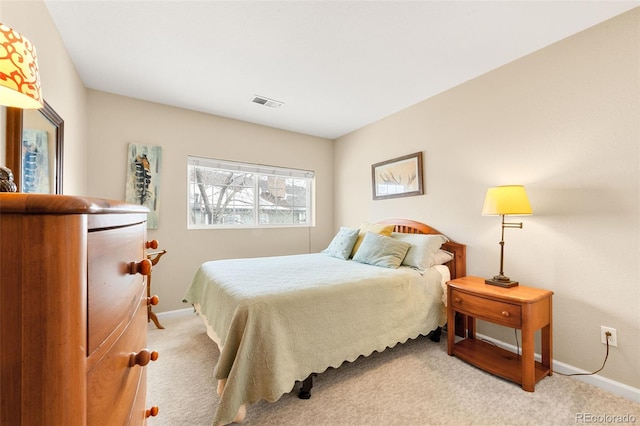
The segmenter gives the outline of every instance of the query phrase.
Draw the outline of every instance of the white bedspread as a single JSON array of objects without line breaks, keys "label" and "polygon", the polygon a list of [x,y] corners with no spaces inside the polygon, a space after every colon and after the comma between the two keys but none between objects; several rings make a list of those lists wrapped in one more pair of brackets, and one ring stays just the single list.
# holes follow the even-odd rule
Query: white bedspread
[{"label": "white bedspread", "polygon": [[220,346],[221,354],[214,373],[218,380],[227,379],[215,414],[214,425],[231,423],[241,405],[264,399],[274,401],[292,389],[296,381],[305,379],[309,374],[322,372],[329,367],[338,367],[345,361],[353,361],[361,355],[367,355],[429,332],[447,322],[443,300],[445,283],[449,278],[449,270],[443,266],[430,268],[423,275],[409,268],[389,269],[338,259],[322,254],[310,254],[262,258],[223,260],[204,263],[197,271],[185,296],[185,302],[194,304],[207,325],[210,337]]}]

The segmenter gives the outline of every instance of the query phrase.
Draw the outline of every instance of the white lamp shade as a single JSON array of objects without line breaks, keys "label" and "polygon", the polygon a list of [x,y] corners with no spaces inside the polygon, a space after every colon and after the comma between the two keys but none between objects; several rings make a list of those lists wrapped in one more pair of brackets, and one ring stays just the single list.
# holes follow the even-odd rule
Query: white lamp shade
[{"label": "white lamp shade", "polygon": [[17,32],[7,26],[0,24],[0,105],[28,109],[37,109],[43,107],[39,72],[36,51],[32,43]]},{"label": "white lamp shade", "polygon": [[533,213],[525,190],[522,185],[508,185],[489,188],[487,191],[482,211],[482,215],[529,215]]}]

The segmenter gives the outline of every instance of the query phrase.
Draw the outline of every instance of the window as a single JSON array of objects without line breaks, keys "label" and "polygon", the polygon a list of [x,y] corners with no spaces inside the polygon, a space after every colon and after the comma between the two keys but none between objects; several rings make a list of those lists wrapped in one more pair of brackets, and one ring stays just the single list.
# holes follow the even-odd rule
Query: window
[{"label": "window", "polygon": [[188,228],[253,227],[284,226],[312,226],[314,172],[309,171],[188,156],[189,201],[188,206]]}]

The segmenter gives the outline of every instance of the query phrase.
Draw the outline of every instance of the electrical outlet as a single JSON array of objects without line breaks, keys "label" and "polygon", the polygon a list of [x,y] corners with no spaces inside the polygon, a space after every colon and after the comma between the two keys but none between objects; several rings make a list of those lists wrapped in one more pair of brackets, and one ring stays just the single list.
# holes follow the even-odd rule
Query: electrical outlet
[{"label": "electrical outlet", "polygon": [[601,327],[601,341],[602,345],[607,343],[607,338],[606,333],[609,332],[610,336],[608,337],[609,341],[609,345],[612,346],[617,347],[617,333],[616,329],[608,327],[602,326]]}]

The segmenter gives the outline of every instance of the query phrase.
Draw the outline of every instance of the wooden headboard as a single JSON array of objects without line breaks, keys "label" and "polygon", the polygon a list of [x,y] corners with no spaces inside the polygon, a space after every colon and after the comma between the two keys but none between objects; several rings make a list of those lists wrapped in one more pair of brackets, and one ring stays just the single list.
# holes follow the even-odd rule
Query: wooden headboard
[{"label": "wooden headboard", "polygon": [[[443,244],[442,249],[451,252],[454,257],[451,261],[446,264],[451,272],[451,279],[459,278],[466,276],[466,245],[451,241],[449,241]],[[395,225],[394,232],[417,234],[443,234],[435,229],[425,224],[415,221],[407,219],[385,219],[376,223],[390,225],[391,224]]]}]

